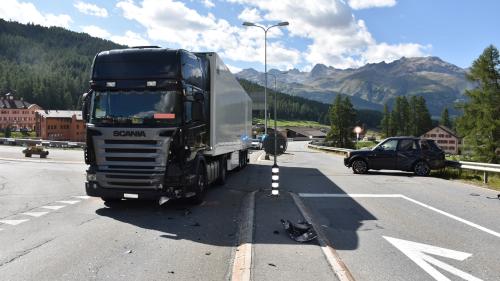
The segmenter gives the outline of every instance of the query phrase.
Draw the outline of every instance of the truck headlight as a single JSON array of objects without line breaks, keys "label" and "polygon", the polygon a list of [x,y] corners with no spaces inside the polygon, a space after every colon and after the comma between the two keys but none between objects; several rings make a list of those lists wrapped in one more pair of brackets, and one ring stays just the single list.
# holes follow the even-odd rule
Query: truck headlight
[{"label": "truck headlight", "polygon": [[97,178],[96,174],[94,174],[88,173],[87,176],[87,181],[97,181]]}]

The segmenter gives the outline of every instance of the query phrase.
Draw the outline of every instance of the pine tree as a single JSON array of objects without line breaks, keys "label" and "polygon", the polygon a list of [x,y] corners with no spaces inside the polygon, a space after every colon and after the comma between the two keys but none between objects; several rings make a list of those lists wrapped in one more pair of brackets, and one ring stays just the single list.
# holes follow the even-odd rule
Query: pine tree
[{"label": "pine tree", "polygon": [[444,108],[444,110],[442,112],[440,121],[440,125],[447,126],[445,127],[451,128],[451,122],[449,116],[448,108]]},{"label": "pine tree", "polygon": [[459,107],[463,110],[463,116],[457,119],[457,128],[459,132],[464,138],[465,145],[470,145],[476,157],[481,161],[486,161],[490,163],[498,163],[500,160],[498,154],[500,147],[500,61],[498,48],[490,44],[483,52],[473,63],[468,75],[468,79],[479,84],[477,88],[464,92],[470,100]]},{"label": "pine tree", "polygon": [[390,111],[389,113],[387,102],[384,106],[383,115],[383,117],[381,121],[381,129],[384,136],[385,137],[389,137],[390,135]]},{"label": "pine tree", "polygon": [[329,134],[328,132],[327,140],[331,141],[334,146],[339,147],[349,148],[353,147],[352,141],[351,141],[353,133],[352,130],[354,126],[356,115],[356,113],[349,98],[342,99],[341,95],[337,95],[330,109],[330,118],[331,128]]}]

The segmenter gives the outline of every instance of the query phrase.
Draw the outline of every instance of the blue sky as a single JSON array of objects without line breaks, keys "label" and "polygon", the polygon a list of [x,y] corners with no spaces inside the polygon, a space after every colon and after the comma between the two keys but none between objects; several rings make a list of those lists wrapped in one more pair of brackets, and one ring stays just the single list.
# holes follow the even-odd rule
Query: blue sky
[{"label": "blue sky", "polygon": [[268,34],[268,64],[269,68],[308,70],[318,62],[338,68],[358,67],[365,64],[384,61],[389,62],[404,56],[437,56],[461,67],[469,67],[473,60],[490,44],[500,47],[500,18],[497,14],[500,9],[500,1],[494,0],[461,1],[443,0],[283,0],[278,1],[258,0],[129,0],[101,1],[97,0],[1,0],[0,17],[25,23],[32,22],[47,26],[61,26],[77,32],[86,32],[92,35],[128,45],[156,45],[172,48],[183,48],[194,51],[217,51],[234,71],[248,67],[263,70],[264,47],[263,30],[253,27],[242,27],[242,21],[251,21],[265,26],[288,20],[291,24],[286,28],[272,28]]}]

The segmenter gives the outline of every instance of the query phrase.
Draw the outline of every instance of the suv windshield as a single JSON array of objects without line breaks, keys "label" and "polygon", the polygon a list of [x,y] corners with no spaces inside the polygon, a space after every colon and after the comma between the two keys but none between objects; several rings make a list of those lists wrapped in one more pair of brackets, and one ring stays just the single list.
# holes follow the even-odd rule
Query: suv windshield
[{"label": "suv windshield", "polygon": [[178,91],[163,91],[165,90],[151,91],[147,90],[145,91],[115,91],[97,92],[93,95],[92,110],[92,123],[96,124],[125,125],[141,125],[154,126],[177,125],[181,123],[181,99]]}]

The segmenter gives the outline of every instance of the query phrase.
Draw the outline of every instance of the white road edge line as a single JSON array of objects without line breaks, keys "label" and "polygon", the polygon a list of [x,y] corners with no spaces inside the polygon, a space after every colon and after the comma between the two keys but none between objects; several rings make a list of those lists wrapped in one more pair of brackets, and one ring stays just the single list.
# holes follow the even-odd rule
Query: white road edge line
[{"label": "white road edge line", "polygon": [[401,198],[418,205],[462,223],[497,237],[500,238],[500,233],[477,224],[441,210],[421,202],[401,194],[327,194],[305,193],[299,193],[299,197],[310,198],[344,198],[348,197],[355,198]]},{"label": "white road edge line", "polygon": [[231,274],[231,281],[250,281],[251,279],[252,255],[254,223],[255,203],[255,197],[256,191],[255,191],[248,194],[245,201],[243,203],[240,217],[241,221],[238,232],[238,246],[236,247]]},{"label": "white road edge line", "polygon": [[39,208],[41,208],[53,210],[58,210],[66,206],[64,205],[58,205],[56,206],[43,206]]},{"label": "white road edge line", "polygon": [[25,212],[21,214],[26,215],[34,217],[40,217],[49,213],[50,212]]},{"label": "white road edge line", "polygon": [[13,225],[13,226],[18,225],[27,221],[29,221],[29,219],[22,219],[18,220],[0,220],[0,223],[4,224]]},{"label": "white road edge line", "polygon": [[72,205],[78,203],[82,201],[76,200],[64,200],[62,201],[56,201],[57,203],[70,204]]},{"label": "white road edge line", "polygon": [[334,273],[340,281],[353,281],[355,280],[351,273],[329,241],[326,237],[321,228],[316,224],[307,208],[302,201],[299,196],[293,193],[290,193],[297,207],[306,221],[310,222],[315,230],[318,236],[318,241],[321,249],[327,261],[330,265]]}]

